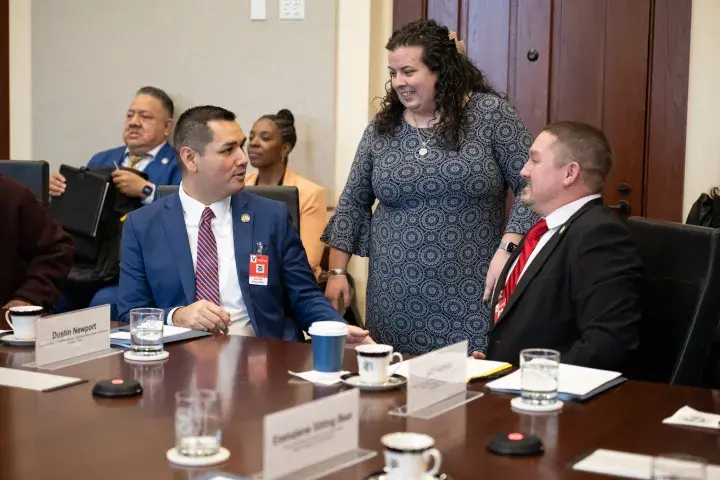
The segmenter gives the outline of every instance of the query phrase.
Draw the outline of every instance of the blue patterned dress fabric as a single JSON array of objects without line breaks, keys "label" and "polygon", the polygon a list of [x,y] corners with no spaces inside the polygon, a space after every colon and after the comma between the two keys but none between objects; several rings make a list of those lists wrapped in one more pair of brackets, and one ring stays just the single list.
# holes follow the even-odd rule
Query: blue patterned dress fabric
[{"label": "blue patterned dress fabric", "polygon": [[[519,174],[527,159],[532,137],[512,106],[494,95],[475,93],[466,104],[466,119],[457,151],[445,148],[429,129],[420,131],[403,121],[392,136],[378,134],[371,123],[365,130],[338,205],[322,237],[324,242],[336,248],[369,258],[366,310],[366,326],[375,342],[392,345],[399,352],[418,355],[464,340],[469,340],[469,350],[485,351],[492,321],[488,303],[482,300],[487,269],[504,233],[526,233],[539,218],[527,207],[516,201],[504,231],[505,189],[510,188],[518,198],[525,184]],[[422,141],[428,146],[421,156]],[[377,199],[378,203],[373,214],[372,207]]]}]

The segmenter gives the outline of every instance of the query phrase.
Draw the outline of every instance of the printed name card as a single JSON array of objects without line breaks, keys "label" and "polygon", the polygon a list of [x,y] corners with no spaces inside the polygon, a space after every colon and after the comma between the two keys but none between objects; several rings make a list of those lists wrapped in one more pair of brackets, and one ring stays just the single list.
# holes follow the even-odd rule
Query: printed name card
[{"label": "printed name card", "polygon": [[263,480],[270,480],[280,478],[308,467],[358,449],[359,439],[359,390],[353,389],[269,415],[264,418],[264,429]]},{"label": "printed name card", "polygon": [[426,354],[413,359],[408,364],[407,402],[406,409],[407,414],[419,411],[445,400],[466,393],[467,373],[466,361],[468,345],[467,340]]},{"label": "printed name card", "polygon": [[98,307],[85,309],[59,315],[44,317],[37,322],[36,331],[35,354],[35,366],[40,367],[73,358],[110,349],[110,305],[104,305]]}]

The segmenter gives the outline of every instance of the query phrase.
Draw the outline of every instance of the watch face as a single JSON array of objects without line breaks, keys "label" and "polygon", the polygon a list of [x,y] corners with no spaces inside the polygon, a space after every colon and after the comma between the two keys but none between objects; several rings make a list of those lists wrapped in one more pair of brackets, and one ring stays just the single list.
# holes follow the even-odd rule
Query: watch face
[{"label": "watch face", "polygon": [[511,242],[509,242],[507,247],[507,251],[511,253],[516,249],[517,245]]},{"label": "watch face", "polygon": [[152,194],[153,190],[151,186],[146,185],[142,190],[142,193],[149,196],[150,195]]}]

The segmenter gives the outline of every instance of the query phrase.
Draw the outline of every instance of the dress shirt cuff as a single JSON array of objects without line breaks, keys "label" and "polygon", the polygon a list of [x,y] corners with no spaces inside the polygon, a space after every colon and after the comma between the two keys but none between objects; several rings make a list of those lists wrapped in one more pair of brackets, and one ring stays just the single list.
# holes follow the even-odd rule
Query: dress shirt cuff
[{"label": "dress shirt cuff", "polygon": [[174,326],[175,326],[172,319],[175,312],[177,310],[182,307],[175,307],[168,313],[167,320],[166,318],[167,325]]}]

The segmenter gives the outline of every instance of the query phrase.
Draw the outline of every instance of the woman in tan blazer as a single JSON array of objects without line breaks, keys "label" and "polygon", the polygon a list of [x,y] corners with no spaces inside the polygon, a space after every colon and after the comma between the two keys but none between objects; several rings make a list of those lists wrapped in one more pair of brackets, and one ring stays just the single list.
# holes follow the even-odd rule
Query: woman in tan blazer
[{"label": "woman in tan blazer", "polygon": [[295,146],[297,139],[293,115],[288,109],[282,109],[276,115],[269,114],[263,116],[255,122],[249,134],[248,154],[251,165],[259,170],[246,176],[245,185],[272,185],[297,186],[299,194],[300,220],[300,237],[307,254],[309,262],[317,280],[321,272],[320,264],[325,246],[320,237],[327,223],[325,190],[320,186],[294,172],[287,164],[289,155]]}]

